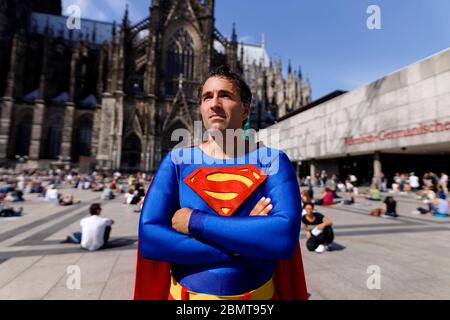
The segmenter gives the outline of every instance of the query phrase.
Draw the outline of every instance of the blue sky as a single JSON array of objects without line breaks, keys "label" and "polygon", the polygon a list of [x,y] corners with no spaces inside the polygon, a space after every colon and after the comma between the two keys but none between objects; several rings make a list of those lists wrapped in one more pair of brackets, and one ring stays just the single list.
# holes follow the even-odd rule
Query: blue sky
[{"label": "blue sky", "polygon": [[[265,34],[267,51],[272,58],[281,59],[286,70],[289,59],[296,70],[300,64],[304,75],[309,75],[312,86],[314,100],[336,89],[351,90],[380,78],[450,46],[450,0],[281,0],[277,1],[261,0],[216,0],[216,27],[227,37],[231,32],[232,23],[235,22],[239,38],[245,42],[258,43],[261,37],[261,32]],[[148,15],[151,0],[63,0],[64,11],[71,4],[80,5],[83,17],[104,21],[121,20],[127,2],[130,7],[130,19],[135,22]],[[368,6],[374,4],[381,8],[381,30],[369,30],[365,24],[369,16],[366,12]]]}]

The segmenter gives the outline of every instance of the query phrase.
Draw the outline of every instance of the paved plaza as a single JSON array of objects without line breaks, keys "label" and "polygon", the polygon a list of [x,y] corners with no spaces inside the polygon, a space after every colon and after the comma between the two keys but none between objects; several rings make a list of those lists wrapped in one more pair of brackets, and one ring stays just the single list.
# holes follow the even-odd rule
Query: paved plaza
[{"label": "paved plaza", "polygon": [[[69,190],[82,203],[68,208],[45,202],[35,195],[26,195],[27,201],[14,207],[24,207],[24,215],[20,218],[0,218],[0,299],[132,299],[133,294],[138,222],[139,214],[134,211],[135,207],[122,204],[122,196],[110,201],[100,201],[100,192]],[[342,299],[450,299],[450,220],[434,218],[429,216],[412,215],[411,211],[422,204],[411,195],[396,195],[400,217],[392,220],[369,216],[370,209],[382,205],[359,198],[354,206],[338,205],[326,208],[316,207],[334,221],[336,250],[319,255],[306,250],[303,236],[301,242],[310,299],[317,300]],[[93,202],[101,202],[104,209],[102,215],[116,220],[110,238],[116,247],[92,253],[84,251],[76,245],[58,243],[71,233],[79,230],[79,220],[87,214],[89,205]],[[79,266],[81,273],[81,288],[72,290],[67,288],[70,266]],[[380,272],[380,289],[368,289],[367,282],[372,275],[370,266],[376,266]]]}]

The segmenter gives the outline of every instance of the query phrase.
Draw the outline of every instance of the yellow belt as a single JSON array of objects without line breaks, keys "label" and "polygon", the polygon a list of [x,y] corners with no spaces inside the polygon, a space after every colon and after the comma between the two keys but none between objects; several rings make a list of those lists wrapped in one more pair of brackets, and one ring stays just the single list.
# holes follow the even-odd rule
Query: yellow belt
[{"label": "yellow belt", "polygon": [[[260,287],[248,293],[239,295],[234,295],[220,296],[208,294],[199,293],[187,290],[186,295],[187,300],[251,300],[272,300],[274,293],[273,281],[271,279]],[[182,300],[182,295],[183,287],[172,276],[171,281],[170,294],[174,300]]]}]

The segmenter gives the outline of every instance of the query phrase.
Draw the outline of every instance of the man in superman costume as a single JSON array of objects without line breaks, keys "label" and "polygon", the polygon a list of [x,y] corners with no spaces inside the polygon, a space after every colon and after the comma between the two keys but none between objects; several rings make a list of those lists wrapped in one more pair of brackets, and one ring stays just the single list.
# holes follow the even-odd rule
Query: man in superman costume
[{"label": "man in superman costume", "polygon": [[[144,201],[139,227],[139,243],[135,290],[135,299],[168,300],[307,300],[307,293],[299,243],[301,203],[297,180],[288,157],[280,151],[246,142],[244,152],[220,142],[211,135],[207,142],[195,147],[175,149],[162,160]],[[239,130],[250,111],[251,92],[243,80],[225,67],[220,67],[207,78],[200,89],[201,113],[205,127],[212,132],[221,132],[225,135],[226,129]]]}]

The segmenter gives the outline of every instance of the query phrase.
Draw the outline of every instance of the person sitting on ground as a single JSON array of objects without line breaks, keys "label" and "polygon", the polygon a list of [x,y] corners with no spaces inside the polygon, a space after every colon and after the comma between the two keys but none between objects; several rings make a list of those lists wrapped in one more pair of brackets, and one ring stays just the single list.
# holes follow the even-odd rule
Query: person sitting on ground
[{"label": "person sitting on ground", "polygon": [[117,179],[113,179],[109,185],[109,189],[113,190],[117,190]]},{"label": "person sitting on ground", "polygon": [[44,197],[45,195],[45,191],[46,191],[41,181],[37,181],[33,183],[33,189],[32,193],[34,193],[38,194],[38,196]]},{"label": "person sitting on ground", "polygon": [[387,218],[397,218],[398,216],[396,209],[397,205],[397,203],[393,197],[391,196],[387,196],[384,202],[384,213],[382,216],[382,217]]},{"label": "person sitting on ground", "polygon": [[20,217],[22,214],[23,208],[21,208],[17,211],[16,211],[11,207],[3,205],[0,205],[0,217]]},{"label": "person sitting on ground", "polygon": [[349,190],[348,195],[349,193],[349,198],[345,198],[342,203],[346,205],[353,205],[355,202],[356,193],[354,192],[355,188],[351,188],[353,189]]},{"label": "person sitting on ground", "polygon": [[[312,202],[312,199],[310,198],[308,190],[302,190],[301,195],[301,200],[304,207],[304,204]],[[306,211],[303,206],[302,215],[302,216],[306,214]]]},{"label": "person sitting on ground", "polygon": [[336,199],[340,198],[337,193],[337,182],[335,181],[338,181],[337,176],[334,174],[333,174],[331,179],[327,180],[326,183],[326,188],[328,188],[333,194],[333,198]]},{"label": "person sitting on ground", "polygon": [[113,191],[109,187],[105,187],[102,192],[101,199],[104,200],[110,200],[114,199],[114,195]]},{"label": "person sitting on ground", "polygon": [[369,196],[365,198],[368,200],[375,201],[381,201],[381,193],[377,185],[373,184],[370,189],[369,192]]},{"label": "person sitting on ground", "polygon": [[23,192],[20,190],[12,190],[14,191],[10,191],[6,196],[4,200],[8,202],[23,202],[24,200],[23,196]]},{"label": "person sitting on ground", "polygon": [[315,199],[315,204],[325,206],[335,205],[334,199],[334,195],[332,191],[330,189],[326,188],[325,188],[323,193],[322,194],[320,199],[316,200]]},{"label": "person sitting on ground", "polygon": [[106,248],[110,235],[112,228],[112,224],[114,224],[114,220],[108,218],[100,217],[101,211],[102,209],[100,203],[95,203],[91,205],[89,210],[91,215],[90,217],[83,218],[80,222],[81,228],[81,232],[76,232],[69,236],[63,241],[60,243],[71,243],[80,244],[83,249],[90,251],[94,251]]},{"label": "person sitting on ground", "polygon": [[73,205],[74,203],[74,199],[73,195],[69,194],[67,194],[63,196],[61,195],[59,199],[59,204],[62,206],[66,206]]},{"label": "person sitting on ground", "polygon": [[108,218],[100,217],[102,209],[100,204],[95,203],[90,206],[90,212],[91,216],[81,220],[80,223],[82,230],[81,235],[81,247],[90,251],[94,251],[103,248],[107,245],[112,227],[111,227],[114,222],[113,220]]},{"label": "person sitting on ground", "polygon": [[436,197],[436,193],[433,191],[433,187],[431,186],[425,185],[423,189],[417,193],[417,195],[416,199],[421,200],[432,200]]},{"label": "person sitting on ground", "polygon": [[58,202],[59,197],[58,190],[56,189],[54,185],[50,185],[48,189],[46,190],[45,195],[45,201],[54,202]]},{"label": "person sitting on ground", "polygon": [[447,199],[436,198],[432,199],[434,200],[427,201],[425,202],[428,203],[428,209],[427,209],[420,207],[416,210],[411,213],[416,214],[421,214],[425,215],[427,214],[431,214],[435,217],[444,218],[449,216],[449,204],[447,200]]},{"label": "person sitting on ground", "polygon": [[322,214],[314,211],[314,204],[310,202],[303,205],[305,210],[306,210],[306,214],[302,218],[302,222],[303,228],[306,233],[307,242],[306,243],[307,249],[310,251],[314,251],[318,253],[322,253],[326,250],[330,250],[330,246],[334,239],[334,235],[332,227],[333,224],[331,220],[326,217]]},{"label": "person sitting on ground", "polygon": [[21,189],[17,189],[15,192],[15,201],[13,202],[21,202],[25,201],[23,197],[23,191]]},{"label": "person sitting on ground", "polygon": [[101,183],[96,183],[92,186],[91,187],[93,192],[102,192],[104,188],[104,185]]},{"label": "person sitting on ground", "polygon": [[435,217],[448,217],[449,215],[449,204],[447,200],[445,199],[439,198],[435,198],[437,199],[432,200],[429,206],[430,206],[431,211],[430,209],[431,214]]},{"label": "person sitting on ground", "polygon": [[133,205],[137,205],[140,201],[142,197],[141,198],[139,190],[135,190],[133,194],[133,198],[132,196],[130,203],[128,204]]},{"label": "person sitting on ground", "polygon": [[305,203],[312,202],[312,199],[310,198],[308,190],[302,190],[301,195],[301,199],[303,204]]},{"label": "person sitting on ground", "polygon": [[128,191],[125,194],[124,199],[124,203],[130,205],[132,202],[134,198],[134,194],[135,192],[134,187],[129,187]]}]

